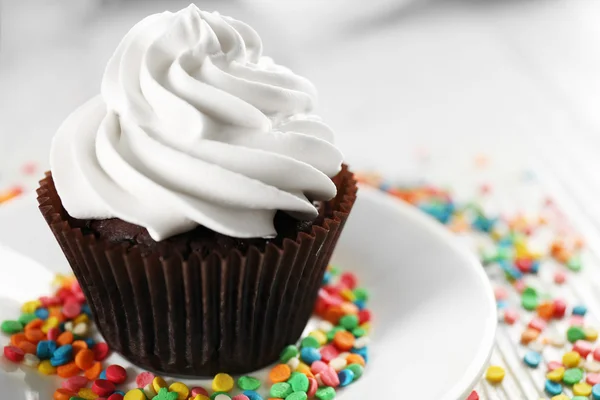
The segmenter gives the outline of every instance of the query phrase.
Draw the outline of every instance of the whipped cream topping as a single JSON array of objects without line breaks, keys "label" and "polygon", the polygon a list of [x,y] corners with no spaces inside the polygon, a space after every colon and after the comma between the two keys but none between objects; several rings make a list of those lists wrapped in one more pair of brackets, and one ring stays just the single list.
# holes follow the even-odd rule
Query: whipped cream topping
[{"label": "whipped cream topping", "polygon": [[315,219],[318,213],[312,201],[329,200],[335,196],[336,188],[331,179],[341,169],[342,153],[335,147],[333,131],[311,112],[316,104],[317,92],[310,82],[263,56],[261,39],[251,27],[235,19],[199,10],[194,4],[176,13],[167,12],[150,16],[135,25],[122,40],[106,68],[99,94],[68,116],[53,139],[50,162],[55,186],[66,210],[73,218],[86,219],[118,218],[145,227],[154,240],[159,241],[202,225],[220,233],[238,238],[273,237],[276,233],[273,223],[274,213],[280,209],[301,220]]}]

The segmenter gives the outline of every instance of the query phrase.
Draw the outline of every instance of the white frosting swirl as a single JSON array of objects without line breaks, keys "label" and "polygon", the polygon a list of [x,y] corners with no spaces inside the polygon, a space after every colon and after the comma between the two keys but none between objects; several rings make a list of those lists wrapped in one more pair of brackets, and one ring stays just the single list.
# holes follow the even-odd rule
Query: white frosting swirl
[{"label": "white frosting swirl", "polygon": [[262,43],[256,32],[246,24],[231,18],[201,11],[194,4],[176,13],[167,12],[150,16],[134,26],[121,42],[108,64],[102,82],[101,95],[90,100],[67,118],[54,137],[51,153],[51,168],[56,188],[66,210],[73,217],[83,219],[118,218],[147,228],[151,236],[158,241],[189,230],[200,224],[220,233],[241,238],[274,236],[273,216],[277,210],[283,210],[300,219],[315,219],[318,211],[310,201],[331,199],[337,192],[330,178],[339,172],[343,156],[333,144],[333,133],[318,117],[309,114],[316,104],[316,90],[310,82],[262,55]]}]

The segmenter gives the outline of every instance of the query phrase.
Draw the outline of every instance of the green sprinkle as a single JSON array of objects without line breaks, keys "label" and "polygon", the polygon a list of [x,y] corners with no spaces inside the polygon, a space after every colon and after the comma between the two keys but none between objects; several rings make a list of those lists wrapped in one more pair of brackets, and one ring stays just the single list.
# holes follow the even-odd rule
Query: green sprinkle
[{"label": "green sprinkle", "polygon": [[308,397],[306,393],[304,392],[296,392],[289,395],[284,399],[287,400],[306,400]]},{"label": "green sprinkle", "polygon": [[352,330],[353,335],[358,338],[366,335],[366,331],[362,328],[359,327]]},{"label": "green sprinkle", "polygon": [[271,387],[270,391],[270,395],[271,397],[280,398],[284,398],[293,393],[293,391],[291,385],[285,382],[279,382],[281,383],[276,383]]},{"label": "green sprinkle", "polygon": [[71,396],[69,400],[86,400],[80,397],[74,396],[72,398]]},{"label": "green sprinkle", "polygon": [[523,292],[521,297],[521,301],[522,307],[529,311],[532,311],[536,309],[538,305],[538,295],[535,289],[531,288],[532,287],[527,287]]},{"label": "green sprinkle", "polygon": [[337,326],[328,332],[327,333],[327,338],[328,342],[331,342],[334,338],[335,334],[340,331],[345,330],[343,327]]},{"label": "green sprinkle", "polygon": [[155,400],[177,400],[179,395],[175,392],[169,392],[167,388],[161,388],[157,394],[158,395],[153,398]]},{"label": "green sprinkle", "polygon": [[569,342],[573,343],[577,341],[577,340],[581,340],[585,339],[586,336],[584,331],[581,327],[577,326],[571,326],[567,331],[567,338]]},{"label": "green sprinkle", "polygon": [[583,378],[583,373],[582,369],[576,368],[570,368],[572,369],[568,369],[564,372],[563,381],[564,383],[568,385],[573,385],[576,383],[580,382]]},{"label": "green sprinkle", "polygon": [[280,360],[282,363],[286,363],[291,359],[297,357],[299,353],[299,351],[297,347],[293,345],[288,345],[290,346],[285,347],[281,353],[280,356]]},{"label": "green sprinkle", "polygon": [[329,272],[332,276],[336,276],[340,274],[340,271],[338,267],[334,266],[330,266],[329,271]]},{"label": "green sprinkle", "polygon": [[287,381],[291,386],[291,387],[294,392],[307,392],[309,388],[309,382],[308,378],[305,374],[297,372],[293,372],[291,376]]},{"label": "green sprinkle", "polygon": [[579,272],[582,268],[581,259],[577,256],[575,256],[570,258],[567,262],[566,267],[575,272]]},{"label": "green sprinkle", "polygon": [[513,255],[511,249],[503,247],[499,247],[497,253],[497,259],[500,260],[506,260],[511,259]]},{"label": "green sprinkle", "polygon": [[[211,400],[214,400],[217,396],[222,394],[227,396],[227,398],[231,399],[231,398],[227,392],[217,391],[219,392],[214,392],[210,397]],[[156,397],[152,399],[155,400],[156,398]],[[174,391],[173,393],[175,393]]]},{"label": "green sprinkle", "polygon": [[37,316],[33,313],[25,313],[20,316],[18,320],[23,326],[27,325],[28,323],[37,318]]},{"label": "green sprinkle", "polygon": [[250,390],[254,391],[258,389],[261,385],[261,381],[259,379],[249,376],[243,376],[238,379],[237,384],[240,389],[244,391],[246,390]]},{"label": "green sprinkle", "polygon": [[23,331],[23,325],[21,322],[12,320],[4,320],[0,326],[0,330],[5,333],[10,334],[14,334]]},{"label": "green sprinkle", "polygon": [[331,387],[323,387],[318,389],[315,395],[316,398],[320,400],[330,400],[334,398],[336,393],[335,391],[336,390]]},{"label": "green sprinkle", "polygon": [[356,380],[360,378],[363,374],[364,372],[364,368],[359,364],[354,363],[347,366],[346,369],[347,369],[351,370],[354,374],[354,380]]},{"label": "green sprinkle", "polygon": [[366,301],[368,301],[369,297],[369,293],[366,289],[362,288],[355,288],[353,292],[357,300]]},{"label": "green sprinkle", "polygon": [[303,348],[307,348],[307,347],[311,348],[315,348],[317,349],[321,347],[318,341],[315,337],[310,336],[306,336],[301,342],[301,347]]},{"label": "green sprinkle", "polygon": [[575,396],[570,400],[589,400],[589,397],[581,396]]},{"label": "green sprinkle", "polygon": [[351,331],[352,330],[358,326],[358,317],[355,315],[344,315],[340,320],[339,324],[347,330]]}]

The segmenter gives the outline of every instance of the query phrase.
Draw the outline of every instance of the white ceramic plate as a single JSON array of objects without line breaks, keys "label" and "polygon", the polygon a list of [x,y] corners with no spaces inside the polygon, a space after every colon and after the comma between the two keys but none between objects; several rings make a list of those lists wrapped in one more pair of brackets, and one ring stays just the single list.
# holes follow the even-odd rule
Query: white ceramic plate
[{"label": "white ceramic plate", "polygon": [[[375,317],[369,364],[363,378],[340,393],[340,399],[375,399],[404,398],[444,400],[464,399],[482,374],[491,353],[496,325],[495,301],[488,281],[476,259],[441,226],[412,207],[372,189],[363,188],[334,256],[334,262],[344,269],[358,272],[362,283],[373,293],[370,305]],[[17,316],[19,303],[48,292],[53,273],[66,270],[63,258],[50,232],[40,216],[33,198],[29,197],[0,208],[0,241],[17,251],[0,246],[0,267],[4,274],[0,282],[0,320]],[[3,359],[0,363],[0,386],[3,390],[2,398],[18,400],[42,399],[50,398],[57,381],[40,377],[37,372],[16,366]],[[124,365],[130,365],[117,355],[112,355],[113,360]],[[6,336],[0,336],[0,345],[7,342]],[[132,376],[137,370],[130,366]]]}]

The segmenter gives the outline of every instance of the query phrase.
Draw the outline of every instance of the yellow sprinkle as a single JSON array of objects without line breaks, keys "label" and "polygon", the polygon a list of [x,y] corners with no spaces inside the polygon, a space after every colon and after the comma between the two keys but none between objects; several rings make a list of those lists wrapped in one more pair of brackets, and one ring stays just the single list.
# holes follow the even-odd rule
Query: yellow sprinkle
[{"label": "yellow sprinkle", "polygon": [[169,387],[169,391],[172,392],[176,392],[178,395],[178,400],[187,400],[189,395],[190,390],[189,389],[186,385],[180,382],[173,382]]},{"label": "yellow sprinkle", "polygon": [[89,322],[89,318],[87,315],[87,314],[82,313],[73,320],[73,324],[76,325],[80,323],[85,323]]},{"label": "yellow sprinkle", "polygon": [[49,329],[53,328],[57,328],[60,324],[60,322],[58,318],[53,316],[47,319],[42,326],[41,329],[43,333],[48,333]]},{"label": "yellow sprinkle", "polygon": [[502,367],[498,366],[491,366],[487,369],[486,374],[486,378],[489,382],[494,383],[499,383],[503,380],[505,375],[505,371]]},{"label": "yellow sprinkle", "polygon": [[[210,400],[210,398],[204,395],[200,394],[196,395],[193,400]],[[125,398],[124,400],[126,400]]]},{"label": "yellow sprinkle", "polygon": [[152,386],[155,392],[157,393],[159,392],[161,388],[165,388],[169,386],[167,384],[166,382],[162,377],[158,376],[154,378],[152,382]]},{"label": "yellow sprinkle", "polygon": [[41,301],[37,300],[32,300],[34,301],[29,301],[23,304],[20,310],[24,313],[33,313],[42,305]]},{"label": "yellow sprinkle", "polygon": [[146,397],[142,391],[138,389],[135,389],[128,391],[125,395],[123,400],[147,400]]},{"label": "yellow sprinkle", "polygon": [[357,299],[352,291],[352,290],[346,288],[341,290],[340,293],[341,296],[344,300],[353,302]]},{"label": "yellow sprinkle", "polygon": [[569,400],[571,399],[567,396],[563,394],[562,394],[555,396],[550,399],[552,400]]},{"label": "yellow sprinkle", "polygon": [[315,330],[315,331],[310,332],[309,336],[310,336],[316,339],[320,346],[321,345],[322,346],[326,344],[327,342],[327,337],[325,333],[319,330]]},{"label": "yellow sprinkle", "polygon": [[579,353],[572,351],[573,352],[568,352],[563,355],[563,357],[562,362],[565,367],[569,368],[573,368],[578,366],[581,359],[581,357]]},{"label": "yellow sprinkle", "polygon": [[43,374],[46,375],[52,375],[56,374],[56,367],[52,366],[49,360],[42,360],[38,366],[38,371]]},{"label": "yellow sprinkle", "polygon": [[297,368],[296,367],[296,371],[304,374],[308,376],[308,377],[312,377],[313,375],[310,368],[307,364],[300,362]]},{"label": "yellow sprinkle", "polygon": [[370,333],[371,331],[371,323],[369,322],[364,322],[364,323],[360,325],[360,329],[361,327],[366,333]]},{"label": "yellow sprinkle", "polygon": [[212,384],[212,389],[217,392],[228,392],[232,390],[234,385],[234,379],[229,375],[225,373],[218,373],[214,378]]},{"label": "yellow sprinkle", "polygon": [[583,330],[585,335],[585,339],[592,342],[597,340],[598,336],[598,331],[595,329],[591,327],[590,327],[583,328]]},{"label": "yellow sprinkle", "polygon": [[565,368],[561,367],[559,367],[554,370],[547,373],[546,378],[554,382],[561,382],[563,378],[565,370]]},{"label": "yellow sprinkle", "polygon": [[582,396],[587,397],[591,395],[592,391],[592,386],[584,382],[580,382],[573,385],[573,394],[577,396]]},{"label": "yellow sprinkle", "polygon": [[99,396],[93,392],[90,388],[81,388],[78,393],[78,397],[79,397],[86,400],[94,400],[98,398]]}]

